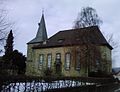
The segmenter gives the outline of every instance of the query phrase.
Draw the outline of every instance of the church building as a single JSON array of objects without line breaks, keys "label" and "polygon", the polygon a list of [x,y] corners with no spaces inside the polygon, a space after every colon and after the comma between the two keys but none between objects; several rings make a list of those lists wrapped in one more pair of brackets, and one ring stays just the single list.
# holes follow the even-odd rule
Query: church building
[{"label": "church building", "polygon": [[41,20],[39,24],[37,25],[39,26],[38,29],[36,36],[36,37],[27,43],[27,60],[26,75],[37,76],[45,76],[46,74],[46,72],[47,70],[49,74],[50,72],[52,76],[57,76],[55,75],[62,76],[66,76],[77,77],[82,76],[87,77],[92,72],[102,71],[106,73],[111,73],[111,66],[112,62],[111,57],[111,50],[113,49],[106,40],[102,34],[100,30],[97,26],[94,26],[76,29],[71,29],[60,31],[49,38],[48,39],[47,33],[44,16],[44,14],[42,14]]}]

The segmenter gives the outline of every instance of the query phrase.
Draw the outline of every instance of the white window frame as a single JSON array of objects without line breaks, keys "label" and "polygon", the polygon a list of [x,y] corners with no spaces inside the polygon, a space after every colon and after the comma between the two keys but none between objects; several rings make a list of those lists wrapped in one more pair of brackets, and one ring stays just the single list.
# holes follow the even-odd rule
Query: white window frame
[{"label": "white window frame", "polygon": [[66,70],[70,70],[71,60],[71,54],[69,52],[65,54],[65,68]]},{"label": "white window frame", "polygon": [[39,57],[39,69],[42,70],[43,66],[44,58],[44,54],[40,54]]},{"label": "white window frame", "polygon": [[56,54],[56,59],[61,59],[61,54],[59,53]]},{"label": "white window frame", "polygon": [[47,67],[50,68],[51,68],[52,64],[52,54],[48,54],[47,57]]}]

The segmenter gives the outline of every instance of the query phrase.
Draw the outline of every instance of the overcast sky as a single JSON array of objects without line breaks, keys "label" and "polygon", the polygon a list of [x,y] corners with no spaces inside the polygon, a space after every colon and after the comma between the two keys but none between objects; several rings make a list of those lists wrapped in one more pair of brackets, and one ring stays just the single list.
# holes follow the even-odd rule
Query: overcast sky
[{"label": "overcast sky", "polygon": [[[103,21],[103,23],[101,26],[101,31],[103,31],[108,34],[109,33],[114,33],[114,38],[117,40],[119,40],[120,32],[119,33],[120,21],[120,10],[119,12],[120,6],[120,0],[5,0],[7,1],[2,0],[4,1],[4,7],[7,9],[8,13],[8,17],[10,21],[15,22],[15,27],[13,30],[13,31],[15,30],[15,37],[14,48],[18,50],[26,55],[27,51],[27,47],[26,43],[28,42],[35,37],[37,30],[38,26],[38,22],[40,22],[42,11],[43,8],[44,10],[44,12],[46,24],[48,35],[49,37],[61,30],[67,29],[71,29],[73,25],[73,23],[77,16],[78,12],[80,12],[82,7],[90,6],[91,7],[95,8],[99,16]],[[120,59],[118,56],[113,67],[116,66],[116,67],[120,66]]]}]

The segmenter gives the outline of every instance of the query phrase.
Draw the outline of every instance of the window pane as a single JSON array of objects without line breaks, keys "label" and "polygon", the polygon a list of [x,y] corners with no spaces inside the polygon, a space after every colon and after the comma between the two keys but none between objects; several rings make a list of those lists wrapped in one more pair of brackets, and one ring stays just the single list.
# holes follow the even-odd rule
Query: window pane
[{"label": "window pane", "polygon": [[40,54],[39,59],[39,69],[42,69],[43,64],[44,60],[44,55],[42,54]]},{"label": "window pane", "polygon": [[56,53],[56,57],[55,62],[56,73],[61,73],[61,53]]},{"label": "window pane", "polygon": [[71,62],[70,58],[70,56],[71,58],[70,53],[66,53],[65,58],[65,67],[67,70],[70,69],[70,60]]},{"label": "window pane", "polygon": [[99,60],[96,60],[96,65],[99,66],[100,64]]},{"label": "window pane", "polygon": [[76,70],[80,70],[80,52],[77,52],[76,63]]},{"label": "window pane", "polygon": [[56,64],[60,63],[61,61],[61,55],[62,54],[58,53],[56,55]]},{"label": "window pane", "polygon": [[52,68],[51,67],[52,55],[50,54],[48,54],[48,68]]},{"label": "window pane", "polygon": [[57,53],[56,55],[56,59],[60,59],[61,57],[60,53]]},{"label": "window pane", "polygon": [[96,60],[96,69],[99,70],[100,70],[100,64],[99,60]]},{"label": "window pane", "polygon": [[40,55],[40,62],[38,63],[42,64],[43,60],[43,55]]}]

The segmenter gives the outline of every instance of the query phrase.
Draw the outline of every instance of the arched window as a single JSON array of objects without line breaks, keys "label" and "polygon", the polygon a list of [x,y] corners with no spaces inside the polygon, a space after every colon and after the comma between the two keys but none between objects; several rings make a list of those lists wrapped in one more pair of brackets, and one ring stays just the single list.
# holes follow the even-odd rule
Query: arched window
[{"label": "arched window", "polygon": [[39,57],[39,69],[42,70],[43,66],[44,59],[44,55],[42,54],[40,54]]},{"label": "arched window", "polygon": [[100,66],[100,62],[97,58],[96,60],[96,66],[99,67]]},{"label": "arched window", "polygon": [[56,60],[60,61],[59,60],[61,61],[61,55],[62,54],[58,53],[56,55]]},{"label": "arched window", "polygon": [[61,60],[61,53],[56,53],[56,58],[55,63],[56,73],[61,73],[61,63],[62,65]]},{"label": "arched window", "polygon": [[80,52],[77,52],[76,59],[76,70],[80,70]]},{"label": "arched window", "polygon": [[70,69],[71,58],[71,54],[70,53],[66,53],[65,56],[65,69],[68,70]]},{"label": "arched window", "polygon": [[96,67],[96,71],[101,70],[101,67],[99,59],[96,59],[95,62],[96,62],[96,66],[94,67]]},{"label": "arched window", "polygon": [[51,68],[52,62],[52,54],[48,54],[47,57],[47,62],[48,68]]}]

